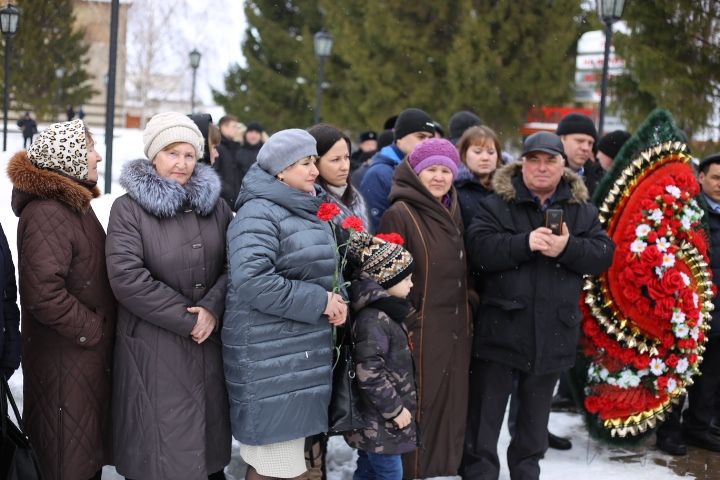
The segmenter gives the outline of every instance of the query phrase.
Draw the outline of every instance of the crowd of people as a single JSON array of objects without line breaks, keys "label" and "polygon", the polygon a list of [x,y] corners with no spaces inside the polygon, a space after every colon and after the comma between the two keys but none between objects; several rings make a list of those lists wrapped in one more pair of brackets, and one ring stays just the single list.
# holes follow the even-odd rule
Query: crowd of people
[{"label": "crowd of people", "polygon": [[[238,440],[249,480],[298,477],[306,472],[308,451],[328,430],[339,331],[350,330],[364,427],[343,433],[348,444],[359,450],[355,479],[405,479],[460,475],[468,479],[497,479],[501,468],[496,445],[510,398],[508,466],[512,478],[540,478],[540,461],[549,447],[571,448],[570,442],[547,431],[557,381],[574,365],[580,333],[579,300],[583,275],[601,275],[613,262],[614,244],[602,227],[590,196],[629,134],[618,130],[599,139],[592,118],[572,113],[560,121],[556,133],[538,132],[524,139],[520,158],[510,160],[498,135],[473,112],[457,112],[449,121],[449,139],[438,122],[420,108],[408,108],[387,122],[383,133],[361,132],[356,152],[344,130],[329,124],[283,130],[268,136],[260,123],[248,123],[243,132],[237,118],[228,114],[215,125],[209,115],[156,114],[143,129],[144,158],[125,163],[119,180],[126,193],[114,201],[106,233],[89,204],[100,194],[93,136],[80,118],[51,125],[11,158],[7,172],[14,186],[12,208],[18,218],[18,285],[6,239],[0,230],[3,301],[0,335],[0,371],[8,378],[22,364],[24,379],[24,423],[46,479],[100,479],[103,465],[111,464],[128,479],[222,479],[231,454],[231,436]],[[720,211],[720,154],[704,160],[700,181],[713,212]],[[695,430],[710,429],[713,418],[705,413],[691,416]]]}]

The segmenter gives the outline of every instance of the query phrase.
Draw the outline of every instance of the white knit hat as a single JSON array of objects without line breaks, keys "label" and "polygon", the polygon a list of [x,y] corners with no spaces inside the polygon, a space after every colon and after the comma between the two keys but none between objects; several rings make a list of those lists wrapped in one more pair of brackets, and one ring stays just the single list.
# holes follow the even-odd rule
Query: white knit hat
[{"label": "white knit hat", "polygon": [[176,112],[165,112],[154,115],[147,124],[143,133],[144,150],[146,157],[152,161],[157,154],[163,149],[169,145],[181,142],[190,144],[194,147],[198,161],[203,156],[204,148],[204,140],[200,131],[194,122],[186,115]]}]

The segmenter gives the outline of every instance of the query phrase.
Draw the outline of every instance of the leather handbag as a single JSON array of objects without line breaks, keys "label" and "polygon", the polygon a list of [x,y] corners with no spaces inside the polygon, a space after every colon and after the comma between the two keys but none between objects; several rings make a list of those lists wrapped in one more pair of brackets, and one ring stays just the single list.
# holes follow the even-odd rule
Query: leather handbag
[{"label": "leather handbag", "polygon": [[[0,372],[0,388],[2,395],[0,399],[1,410],[0,465],[0,478],[11,480],[37,480],[42,478],[38,460],[36,455],[24,430],[21,417],[5,377]],[[17,425],[14,424],[9,415],[8,402],[17,420]]]},{"label": "leather handbag", "polygon": [[354,344],[350,333],[351,329],[351,322],[348,317],[339,345],[335,345],[334,352],[332,391],[329,409],[329,435],[337,435],[346,432],[365,428],[367,425],[361,413],[361,401],[355,370],[355,363],[353,359]]}]

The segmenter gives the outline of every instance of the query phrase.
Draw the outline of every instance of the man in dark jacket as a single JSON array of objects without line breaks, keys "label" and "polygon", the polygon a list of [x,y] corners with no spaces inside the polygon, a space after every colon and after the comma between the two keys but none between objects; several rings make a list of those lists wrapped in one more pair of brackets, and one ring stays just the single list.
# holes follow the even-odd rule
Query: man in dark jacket
[{"label": "man in dark jacket", "polygon": [[[688,390],[688,407],[682,414],[682,426],[680,416],[681,406],[672,410],[670,418],[660,428],[657,433],[657,446],[662,450],[673,455],[685,455],[689,444],[711,451],[720,452],[720,427],[715,408],[720,392],[720,296],[715,295],[711,326],[699,375],[693,378],[694,383]],[[720,287],[720,153],[704,158],[699,165],[699,180],[706,206],[705,211],[709,228],[710,250],[710,266],[715,287]]]},{"label": "man in dark jacket", "polygon": [[264,144],[263,139],[264,128],[260,123],[254,122],[250,122],[247,126],[243,138],[243,142],[237,153],[237,163],[238,165],[237,180],[238,189],[242,184],[242,180],[249,169],[256,161],[258,153]]},{"label": "man in dark jacket", "polygon": [[[516,428],[507,456],[511,478],[539,478],[539,462],[548,447],[547,428],[553,389],[560,373],[574,364],[580,331],[581,316],[578,303],[584,274],[597,275],[606,270],[612,261],[614,245],[599,223],[597,207],[587,202],[588,191],[579,176],[564,168],[562,143],[556,135],[540,131],[525,140],[522,160],[498,170],[493,179],[493,193],[483,200],[467,234],[468,253],[474,269],[484,275],[488,288],[482,293],[475,327],[471,376],[470,409],[466,442],[464,479],[497,479],[499,472],[497,442],[508,398],[516,381],[519,406]],[[562,211],[557,233],[546,227],[546,216],[550,209]]]},{"label": "man in dark jacket", "polygon": [[593,158],[593,148],[597,140],[597,133],[594,123],[590,117],[582,114],[572,113],[562,118],[556,130],[562,141],[568,167],[574,172],[581,176],[591,197],[604,174],[604,170]]},{"label": "man in dark jacket", "polygon": [[390,204],[388,199],[396,166],[400,164],[404,157],[413,151],[415,146],[434,136],[435,128],[433,121],[427,113],[417,108],[408,108],[399,115],[394,127],[394,143],[381,149],[373,158],[370,166],[365,174],[360,187],[360,191],[365,199],[370,215],[371,231],[377,231],[381,217]]},{"label": "man in dark jacket", "polygon": [[238,162],[239,151],[242,145],[237,140],[239,133],[239,124],[237,118],[232,115],[226,115],[221,117],[218,124],[221,134],[221,140],[219,145],[217,145],[218,156],[215,162],[214,166],[221,180],[221,197],[226,201],[233,211],[235,211],[235,203],[241,184],[242,178],[245,172],[240,169]]},{"label": "man in dark jacket", "polygon": [[21,129],[23,137],[23,148],[27,148],[32,143],[34,135],[38,133],[37,122],[31,117],[30,112],[25,112],[22,118],[20,118],[17,122],[18,127]]}]

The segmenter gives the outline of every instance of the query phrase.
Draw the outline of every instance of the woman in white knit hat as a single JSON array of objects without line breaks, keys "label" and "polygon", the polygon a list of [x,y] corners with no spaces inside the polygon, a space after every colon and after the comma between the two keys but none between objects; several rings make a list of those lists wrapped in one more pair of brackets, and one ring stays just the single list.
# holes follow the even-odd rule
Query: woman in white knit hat
[{"label": "woman in white knit hat", "polygon": [[225,232],[232,217],[230,209],[220,198],[220,181],[212,167],[198,162],[203,153],[203,138],[195,123],[183,114],[169,112],[156,115],[147,124],[143,136],[146,158],[129,162],[123,167],[119,182],[128,192],[116,200],[111,210],[106,247],[108,272],[112,289],[119,303],[113,398],[114,449],[116,469],[127,478],[160,480],[171,479],[197,480],[224,479],[223,469],[230,461],[230,428],[220,342],[218,331],[223,317],[227,280],[225,265]]}]

